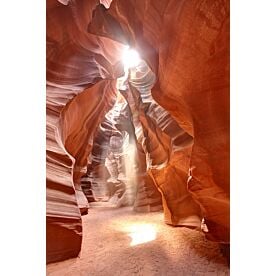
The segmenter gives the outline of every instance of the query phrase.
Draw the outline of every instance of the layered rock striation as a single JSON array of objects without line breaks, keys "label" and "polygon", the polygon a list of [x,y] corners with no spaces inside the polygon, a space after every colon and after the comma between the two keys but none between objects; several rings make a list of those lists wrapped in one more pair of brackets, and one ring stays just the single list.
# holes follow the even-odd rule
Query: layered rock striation
[{"label": "layered rock striation", "polygon": [[208,238],[220,242],[229,242],[229,207],[230,203],[229,164],[229,133],[230,129],[229,118],[229,87],[230,83],[229,68],[230,44],[229,46],[230,20],[229,1],[225,0],[217,1],[178,1],[174,0],[160,1],[149,0],[139,1],[113,0],[108,12],[119,22],[122,29],[130,44],[138,50],[157,76],[157,81],[152,91],[153,98],[172,115],[179,125],[193,137],[193,144],[189,159],[189,177],[188,182],[184,182],[193,198],[199,205],[209,230],[207,234]]},{"label": "layered rock striation", "polygon": [[[93,179],[88,189],[93,194],[89,200],[98,200],[106,196],[108,179],[122,181],[126,185],[112,186],[113,194],[127,194],[136,211],[154,211],[163,208],[166,224],[198,227],[203,217],[208,230],[205,234],[209,239],[224,243],[229,243],[229,206],[230,202],[229,173],[229,0],[222,1],[128,0],[99,1],[94,0],[70,1],[48,0],[47,5],[47,89],[46,97],[47,133],[47,263],[77,256],[81,250],[82,230],[81,214],[87,212],[88,202],[81,186],[83,176]],[[124,72],[120,59],[127,44],[136,48],[144,60],[137,70],[130,70],[127,89],[118,91],[117,79],[123,76]],[[108,150],[117,151],[118,156],[124,156],[123,145],[127,144],[132,146],[126,151],[133,154],[131,167],[136,176],[126,181],[127,168],[125,162],[110,156],[108,161]],[[112,119],[108,116],[118,101],[123,105]],[[111,166],[118,160],[116,167]]]},{"label": "layered rock striation", "polygon": [[[91,14],[87,14],[87,7],[91,11],[96,4],[91,1],[84,1],[81,6],[80,3],[70,2],[66,6],[56,1],[47,1],[47,84],[46,101],[47,123],[47,208],[46,214],[47,228],[47,262],[62,260],[71,257],[75,257],[80,253],[82,235],[81,212],[87,212],[88,202],[82,191],[80,184],[80,178],[86,172],[87,158],[92,148],[93,135],[99,123],[115,102],[116,96],[116,82],[113,75],[119,74],[116,64],[118,59],[116,54],[123,45],[106,38],[100,38],[86,31]],[[104,46],[103,40],[107,41]]]}]

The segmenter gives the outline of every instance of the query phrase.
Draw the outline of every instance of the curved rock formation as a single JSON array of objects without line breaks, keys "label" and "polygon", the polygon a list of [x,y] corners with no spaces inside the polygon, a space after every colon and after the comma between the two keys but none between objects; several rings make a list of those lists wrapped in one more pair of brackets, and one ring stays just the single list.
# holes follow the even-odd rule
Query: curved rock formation
[{"label": "curved rock formation", "polygon": [[170,115],[170,114],[155,102],[151,95],[151,89],[155,82],[155,76],[148,66],[145,62],[141,62],[138,68],[131,70],[129,79],[130,87],[129,91],[123,92],[128,101],[133,115],[132,119],[136,130],[136,137],[146,157],[147,171],[152,181],[162,194],[165,218],[166,223],[174,225],[183,225],[191,227],[200,227],[200,208],[194,201],[183,183],[187,181],[189,168],[188,164],[189,158],[187,157],[191,151],[192,141],[192,137],[183,130]]},{"label": "curved rock formation", "polygon": [[90,18],[90,14],[85,16],[87,7],[93,9],[96,3],[92,1],[83,2],[84,6],[71,2],[65,6],[56,1],[47,1],[47,262],[55,261],[77,256],[81,247],[82,228],[81,223],[81,212],[87,212],[88,203],[80,187],[80,178],[85,172],[87,159],[92,147],[93,134],[105,113],[112,107],[116,98],[114,75],[120,74],[116,66],[118,53],[122,45],[107,38],[100,38],[90,34],[86,31]]},{"label": "curved rock formation", "polygon": [[[95,193],[95,182],[98,186],[99,194],[93,194],[96,199],[101,197],[102,189],[110,176],[105,163],[112,133],[117,133],[117,137],[127,137],[134,147],[135,152],[132,165],[136,174],[134,205],[135,211],[153,211],[161,208],[161,195],[166,223],[174,225],[199,226],[201,217],[205,221],[208,231],[205,236],[215,241],[229,243],[229,28],[229,0],[201,1],[108,0],[102,1],[91,0],[75,1],[63,1],[47,0],[47,7],[47,171],[47,263],[77,256],[80,250],[82,233],[81,214],[87,212],[88,202],[81,189],[81,177],[87,176],[93,179],[90,191]],[[127,89],[119,92],[116,80],[124,75],[124,71],[120,60],[126,44],[136,48],[144,61],[138,69],[130,72]],[[122,108],[115,117],[118,121],[113,121],[107,115],[119,98],[126,100],[129,106]],[[119,161],[118,165],[123,173],[124,162]]]},{"label": "curved rock formation", "polygon": [[[229,126],[229,20],[229,1],[225,0],[217,1],[178,1],[174,0],[160,1],[147,0],[139,1],[113,0],[108,12],[119,21],[124,32],[130,42],[141,54],[159,78],[152,92],[154,99],[173,116],[180,126],[188,132],[194,139],[190,160],[190,177],[188,183],[188,189],[194,199],[200,206],[209,230],[208,237],[216,241],[229,242]],[[154,51],[158,56],[158,65],[154,61]]]}]

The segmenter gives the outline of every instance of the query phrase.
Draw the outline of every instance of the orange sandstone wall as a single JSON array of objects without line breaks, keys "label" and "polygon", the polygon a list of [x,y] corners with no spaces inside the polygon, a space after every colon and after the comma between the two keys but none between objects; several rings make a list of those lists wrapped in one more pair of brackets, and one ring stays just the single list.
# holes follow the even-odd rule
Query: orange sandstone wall
[{"label": "orange sandstone wall", "polygon": [[[143,53],[143,45],[149,45],[143,56],[159,78],[152,92],[154,99],[174,117],[180,126],[184,129],[194,138],[194,142],[190,158],[189,173],[190,177],[187,183],[182,183],[187,186],[194,199],[200,206],[209,229],[208,237],[216,241],[229,242],[229,206],[230,202],[229,183],[229,64],[229,12],[229,0],[213,1],[199,0],[183,1],[174,0],[160,1],[148,0],[136,1],[114,0],[108,10],[120,23],[131,44]],[[155,64],[156,57],[155,52],[159,61]]]},{"label": "orange sandstone wall", "polygon": [[114,103],[116,94],[114,76],[120,73],[116,67],[118,52],[123,46],[107,38],[100,38],[87,32],[87,26],[91,17],[92,10],[95,5],[96,1],[69,2],[68,5],[49,0],[47,4],[47,87],[46,97],[47,125],[47,191],[47,215],[47,263],[77,256],[80,252],[82,235],[81,212],[85,211],[88,203],[80,187],[80,177],[85,171],[88,156],[92,147],[93,135],[99,123]]},{"label": "orange sandstone wall", "polygon": [[[80,188],[80,177],[85,173],[88,157],[93,147],[93,141],[98,125],[103,121],[103,117],[116,101],[115,79],[122,75],[122,66],[119,62],[124,42],[136,47],[156,75],[156,82],[151,92],[154,99],[171,117],[186,134],[175,140],[170,128],[163,128],[162,121],[154,118],[154,112],[166,114],[155,106],[150,109],[142,104],[139,115],[147,141],[147,145],[137,144],[141,154],[150,154],[153,162],[169,157],[169,162],[161,169],[147,169],[148,186],[155,183],[162,195],[166,222],[178,225],[187,214],[186,204],[179,204],[179,196],[185,194],[194,208],[191,213],[204,217],[209,230],[207,238],[220,242],[229,242],[229,206],[230,202],[229,183],[229,1],[209,0],[159,0],[125,0],[101,1],[109,10],[97,5],[97,0],[69,1],[47,0],[47,91],[46,95],[47,133],[47,262],[55,261],[78,255],[81,247],[82,226],[81,221],[81,213],[87,202]],[[181,144],[184,137],[189,137],[189,147],[177,152],[173,145]],[[164,155],[155,154],[156,146],[165,149]]]}]

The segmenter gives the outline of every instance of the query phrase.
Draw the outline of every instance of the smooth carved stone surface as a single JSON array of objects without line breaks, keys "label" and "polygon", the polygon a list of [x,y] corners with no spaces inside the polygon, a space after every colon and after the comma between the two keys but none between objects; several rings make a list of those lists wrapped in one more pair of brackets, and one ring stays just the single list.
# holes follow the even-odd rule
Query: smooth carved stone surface
[{"label": "smooth carved stone surface", "polygon": [[176,0],[158,1],[149,0],[139,1],[113,0],[108,12],[119,21],[124,32],[133,45],[142,53],[144,44],[150,45],[157,53],[159,62],[154,67],[154,56],[143,54],[144,58],[158,77],[158,81],[152,91],[153,98],[174,117],[178,124],[188,132],[194,139],[190,160],[190,178],[188,182],[188,189],[195,201],[199,203],[209,229],[208,237],[216,241],[229,242],[229,112],[229,0],[213,1],[180,1]]},{"label": "smooth carved stone surface", "polygon": [[[151,206],[159,200],[156,186],[161,191],[166,222],[180,225],[184,217],[203,216],[209,230],[207,237],[215,241],[229,242],[229,28],[229,0],[213,1],[200,0],[183,1],[127,0],[101,1],[108,10],[103,9],[96,0],[72,1],[47,0],[47,92],[46,96],[47,112],[47,261],[55,261],[78,255],[81,245],[82,230],[80,209],[87,205],[80,186],[81,178],[86,172],[90,153],[97,159],[101,148],[100,142],[95,143],[100,123],[109,124],[104,118],[115,102],[117,94],[115,82],[123,73],[120,59],[124,46],[122,42],[126,41],[138,50],[156,76],[144,75],[143,70],[130,81],[133,99],[129,99],[133,126],[135,134],[133,138],[137,147],[137,175],[139,183],[135,207]],[[116,131],[122,133],[127,126],[121,123],[116,126]],[[101,171],[105,166],[99,161],[95,170]],[[99,135],[109,141],[110,135],[104,132]],[[154,200],[147,204],[144,195]],[[64,238],[59,239],[54,235],[55,231]]]},{"label": "smooth carved stone surface", "polygon": [[[79,254],[81,247],[82,231],[81,216],[75,192],[74,184],[72,178],[74,163],[74,159],[66,150],[62,142],[61,137],[59,123],[59,117],[60,113],[58,108],[50,104],[47,97],[47,127],[46,134],[47,141],[46,150],[47,148],[46,157],[47,170],[46,189],[46,198],[47,206],[46,213],[47,217],[46,221],[47,229],[46,234],[47,246],[46,244],[47,254],[46,261],[49,262],[64,260],[70,257],[75,257]],[[51,96],[51,103],[53,99]]]},{"label": "smooth carved stone surface", "polygon": [[63,141],[66,148],[71,155],[75,157],[76,161],[75,165],[73,178],[75,183],[79,182],[81,177],[86,171],[87,159],[92,149],[93,137],[97,127],[106,113],[107,113],[114,103],[114,99],[116,98],[115,81],[106,80],[102,80],[84,91],[76,97],[62,110],[61,117],[61,121],[63,126],[62,131]]},{"label": "smooth carved stone surface", "polygon": [[121,53],[124,46],[120,43],[109,38],[89,33],[87,29],[92,17],[92,13],[96,6],[97,1],[84,0],[80,2],[76,1],[69,2],[67,7],[53,0],[47,1],[47,12],[46,16],[47,22],[47,82],[52,82],[61,86],[61,85],[85,88],[104,78],[114,79],[122,73],[117,65],[120,60]]},{"label": "smooth carved stone surface", "polygon": [[[91,166],[88,166],[88,173],[91,175],[93,192],[95,193],[96,201],[109,200],[114,194],[116,185],[122,181],[121,176],[123,176],[123,182],[127,180],[125,176],[124,163],[124,154],[123,149],[127,134],[120,131],[115,126],[119,119],[121,113],[124,109],[126,105],[124,103],[120,104],[117,100],[114,106],[109,112],[105,114],[104,120],[100,123],[95,134],[93,147],[91,155],[92,157],[92,161]],[[124,186],[125,183],[119,186]]]},{"label": "smooth carved stone surface", "polygon": [[[122,48],[121,44],[110,39],[96,36],[87,32],[87,26],[91,18],[91,13],[97,1],[84,1],[80,4],[73,1],[56,1],[48,0],[47,5],[47,92],[46,96],[47,110],[47,221],[47,263],[77,256],[80,252],[82,235],[81,212],[87,212],[88,204],[80,185],[80,177],[84,174],[88,155],[91,150],[94,131],[104,115],[113,106],[115,88],[113,79],[122,73],[117,65],[119,54]],[[101,80],[106,78],[110,80]]]},{"label": "smooth carved stone surface", "polygon": [[[102,81],[91,87],[85,90],[73,98],[62,110],[55,122],[57,127],[53,129],[59,134],[56,133],[47,139],[47,179],[47,185],[52,189],[47,189],[47,217],[56,218],[55,223],[55,227],[52,227],[52,220],[47,221],[47,243],[48,261],[54,261],[74,256],[79,253],[81,242],[80,212],[87,212],[88,206],[88,202],[81,189],[80,182],[80,177],[85,173],[84,169],[87,163],[87,158],[92,148],[91,139],[96,128],[97,124],[112,105],[115,91],[113,81]],[[55,251],[55,246],[59,245],[59,249],[63,246],[68,247],[70,243],[70,238],[76,237],[76,245],[78,244],[77,250],[69,251],[64,248],[64,255],[58,255]],[[65,230],[64,237],[68,237],[68,240],[54,240],[54,235],[51,231],[51,228],[54,232],[57,228]],[[66,179],[60,168],[67,168],[66,174],[68,186],[65,193],[63,187]],[[61,222],[64,219],[68,219],[73,211],[75,216],[75,222],[66,220],[66,224]],[[74,228],[77,220],[80,229],[76,234]],[[59,143],[59,147],[63,149],[63,155],[60,154],[61,150],[56,146],[54,148],[54,142]],[[49,124],[54,117],[49,111],[49,116],[48,120]],[[47,135],[51,135],[49,126]],[[55,168],[51,163],[58,164]],[[58,230],[59,234],[62,231]]]},{"label": "smooth carved stone surface", "polygon": [[151,89],[154,85],[156,79],[155,75],[143,60],[136,69],[131,69],[129,78],[130,88],[128,91],[120,91],[126,98],[130,106],[132,113],[132,118],[138,144],[138,153],[143,152],[146,160],[146,165],[145,169],[151,180],[146,183],[152,183],[158,188],[162,195],[165,218],[166,223],[174,225],[182,225],[192,227],[200,227],[201,215],[200,209],[198,205],[193,199],[183,183],[187,183],[189,167],[189,157],[193,140],[191,136],[181,128],[168,112],[155,102],[151,94]]},{"label": "smooth carved stone surface", "polygon": [[[146,101],[145,99],[150,99],[149,95],[143,97],[143,94],[147,94],[151,93],[147,89],[139,87],[136,77],[136,87],[141,91],[132,88],[127,92],[126,97],[130,105],[133,114],[139,114],[134,120],[134,125],[137,129],[142,128],[142,131],[136,131],[137,139],[140,143],[143,150],[147,157],[147,170],[152,179],[154,184],[158,188],[162,195],[165,219],[166,223],[174,225],[183,225],[191,227],[200,227],[200,208],[192,198],[183,182],[187,181],[188,173],[187,155],[191,150],[191,137],[187,134],[179,127],[165,110],[160,111],[158,119],[153,111],[161,108],[155,102],[150,100]],[[172,151],[175,133],[184,137],[187,136],[183,141],[182,147],[178,146],[177,151]],[[173,129],[174,126],[176,130],[166,134],[164,130],[169,128]],[[176,170],[176,164],[181,164],[181,169]]]},{"label": "smooth carved stone surface", "polygon": [[105,116],[103,121],[99,125],[95,133],[93,141],[93,147],[91,153],[91,162],[87,166],[87,174],[91,180],[91,189],[95,198],[95,201],[100,201],[106,198],[108,193],[107,188],[107,180],[110,176],[109,172],[105,165],[105,161],[109,147],[109,143],[112,132],[116,132],[116,129],[112,125],[111,121],[107,118],[107,114],[111,111],[109,111]]},{"label": "smooth carved stone surface", "polygon": [[[117,207],[132,204],[135,199],[134,210],[139,212],[156,211],[162,209],[161,196],[146,171],[146,160],[144,152],[142,159],[140,153],[133,149],[139,145],[137,145],[134,127],[130,118],[131,114],[127,103],[122,96],[118,95],[117,101],[113,108],[106,115],[103,122],[99,126],[94,139],[94,144],[92,152],[92,161],[91,166],[88,166],[88,174],[91,175],[93,190],[97,201],[106,200],[112,201]],[[109,173],[109,179],[104,172],[104,167]]]}]

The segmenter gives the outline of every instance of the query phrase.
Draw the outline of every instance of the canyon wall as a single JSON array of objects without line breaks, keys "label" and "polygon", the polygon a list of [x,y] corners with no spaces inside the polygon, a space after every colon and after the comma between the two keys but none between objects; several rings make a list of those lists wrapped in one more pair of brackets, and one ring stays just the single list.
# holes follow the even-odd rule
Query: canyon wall
[{"label": "canyon wall", "polygon": [[217,1],[180,1],[176,0],[158,1],[151,0],[137,1],[113,0],[108,11],[120,24],[129,44],[138,50],[158,77],[155,86],[152,90],[153,98],[172,115],[179,125],[193,137],[193,144],[189,164],[189,178],[187,183],[183,183],[200,207],[209,231],[206,236],[214,241],[229,242],[229,208],[230,204],[229,145],[230,120],[229,116],[230,104],[229,94],[230,78],[229,62],[230,54],[229,34],[230,30],[229,1],[225,0]]},{"label": "canyon wall", "polygon": [[[121,133],[132,127],[135,134],[132,138],[137,148],[137,189],[133,207],[137,211],[152,211],[164,208],[165,222],[174,225],[198,226],[203,217],[208,228],[207,237],[218,242],[229,243],[229,202],[230,198],[229,177],[229,1],[183,1],[125,0],[101,1],[104,5],[97,5],[98,1],[89,0],[77,1],[63,1],[47,0],[47,90],[46,94],[47,132],[47,262],[57,261],[76,256],[80,253],[82,232],[81,213],[87,211],[88,203],[81,188],[81,179],[89,170],[95,172],[105,170],[102,138],[108,145],[111,128],[105,116],[114,106],[119,93],[128,101],[131,115],[131,125],[123,124],[123,117],[114,130]],[[131,73],[128,90],[118,92],[115,80],[124,74],[120,60],[125,43],[136,48],[151,70],[147,74]],[[106,180],[110,176],[104,171]]]},{"label": "canyon wall", "polygon": [[91,11],[96,4],[91,1],[82,1],[83,6],[78,2],[65,5],[56,1],[47,1],[47,82],[46,101],[47,123],[47,142],[46,146],[47,152],[47,209],[46,213],[47,231],[47,262],[62,260],[71,257],[75,257],[80,253],[82,234],[81,213],[87,211],[88,202],[82,191],[80,184],[80,178],[86,171],[87,159],[92,149],[94,133],[106,112],[112,107],[116,99],[116,74],[121,74],[116,67],[118,52],[122,46],[107,38],[100,38],[91,34],[86,31],[91,15]]}]

